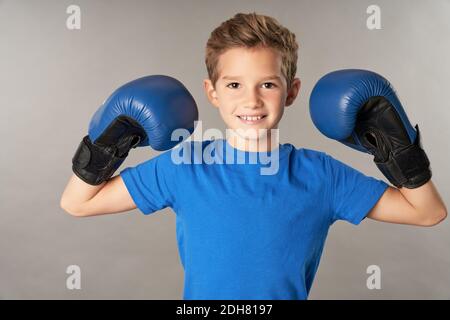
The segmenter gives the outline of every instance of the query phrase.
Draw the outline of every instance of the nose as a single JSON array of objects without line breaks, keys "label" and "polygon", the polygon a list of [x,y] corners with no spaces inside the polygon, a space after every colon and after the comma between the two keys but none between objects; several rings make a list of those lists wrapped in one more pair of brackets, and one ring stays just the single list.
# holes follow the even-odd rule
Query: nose
[{"label": "nose", "polygon": [[254,109],[262,107],[262,101],[259,94],[258,89],[251,89],[247,91],[244,107],[250,109]]}]

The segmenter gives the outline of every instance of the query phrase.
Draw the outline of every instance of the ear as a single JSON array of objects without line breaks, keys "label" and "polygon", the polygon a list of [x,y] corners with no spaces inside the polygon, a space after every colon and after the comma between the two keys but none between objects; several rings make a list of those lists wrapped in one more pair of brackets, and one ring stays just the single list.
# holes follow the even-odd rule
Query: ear
[{"label": "ear", "polygon": [[219,104],[217,94],[212,83],[210,79],[204,79],[203,83],[205,92],[206,95],[211,104],[217,108],[219,108]]},{"label": "ear", "polygon": [[301,84],[301,82],[299,78],[295,78],[292,83],[291,88],[289,89],[287,97],[286,96],[285,106],[290,106],[295,100],[300,90]]}]

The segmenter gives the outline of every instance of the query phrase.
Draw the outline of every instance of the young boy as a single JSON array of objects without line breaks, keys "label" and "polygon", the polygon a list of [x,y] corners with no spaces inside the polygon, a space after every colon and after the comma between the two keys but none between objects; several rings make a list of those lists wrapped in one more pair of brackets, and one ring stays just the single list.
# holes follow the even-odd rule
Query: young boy
[{"label": "young boy", "polygon": [[[394,188],[379,180],[367,176],[322,152],[277,143],[274,133],[286,107],[293,103],[300,89],[300,80],[295,78],[298,46],[294,34],[282,26],[273,18],[253,13],[235,15],[212,32],[206,48],[206,62],[209,78],[204,81],[205,92],[210,102],[217,108],[230,133],[225,141],[221,139],[181,143],[181,147],[165,152],[135,167],[127,168],[111,179],[92,183],[77,169],[69,182],[61,200],[61,206],[71,214],[82,217],[127,211],[138,208],[146,215],[170,206],[176,214],[176,227],[179,252],[185,272],[184,299],[306,299],[317,270],[329,227],[337,220],[345,220],[357,225],[366,217],[381,221],[404,224],[428,226],[438,223],[446,217],[446,208],[430,179],[417,188]],[[279,164],[268,174],[261,174],[265,166],[262,154],[271,156]],[[206,154],[214,159],[229,160],[212,162],[200,158]],[[174,161],[181,152],[184,161]],[[258,160],[250,164],[247,160],[253,157]]]}]

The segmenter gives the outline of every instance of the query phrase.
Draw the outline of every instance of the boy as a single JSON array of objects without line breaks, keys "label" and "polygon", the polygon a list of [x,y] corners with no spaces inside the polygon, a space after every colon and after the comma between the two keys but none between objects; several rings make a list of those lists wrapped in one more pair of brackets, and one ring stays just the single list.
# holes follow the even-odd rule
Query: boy
[{"label": "boy", "polygon": [[[235,15],[212,32],[206,48],[206,62],[209,78],[204,81],[204,88],[209,101],[216,107],[230,132],[225,141],[221,139],[198,142],[184,142],[177,152],[183,153],[191,162],[175,162],[174,151],[165,152],[133,168],[127,168],[111,179],[95,184],[86,183],[87,179],[77,167],[61,199],[61,207],[75,216],[88,216],[127,211],[138,208],[146,215],[169,206],[175,211],[179,253],[185,272],[184,299],[306,299],[317,270],[329,227],[338,219],[358,224],[366,217],[376,220],[397,223],[428,226],[438,223],[446,217],[446,208],[430,179],[415,189],[393,188],[382,181],[365,175],[322,152],[294,147],[290,144],[278,144],[273,130],[277,128],[285,107],[293,103],[300,89],[300,80],[295,78],[298,46],[294,35],[273,18],[253,13]],[[264,153],[273,156],[278,163],[277,169],[269,174],[261,174],[264,164],[259,156]],[[198,149],[203,154],[209,154],[215,159],[226,159],[231,161],[208,163],[199,158]],[[255,156],[258,161],[250,164],[245,160]]]}]

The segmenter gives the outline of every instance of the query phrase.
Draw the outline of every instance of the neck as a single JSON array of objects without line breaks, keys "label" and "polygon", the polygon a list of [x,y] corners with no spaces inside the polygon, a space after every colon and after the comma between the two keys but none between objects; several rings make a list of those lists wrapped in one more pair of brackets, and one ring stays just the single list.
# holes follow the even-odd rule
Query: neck
[{"label": "neck", "polygon": [[265,130],[265,134],[256,135],[253,137],[244,137],[238,134],[233,130],[227,130],[230,134],[227,135],[227,142],[233,147],[239,150],[249,152],[267,152],[277,148],[279,144],[278,129],[273,129],[271,130]]}]

